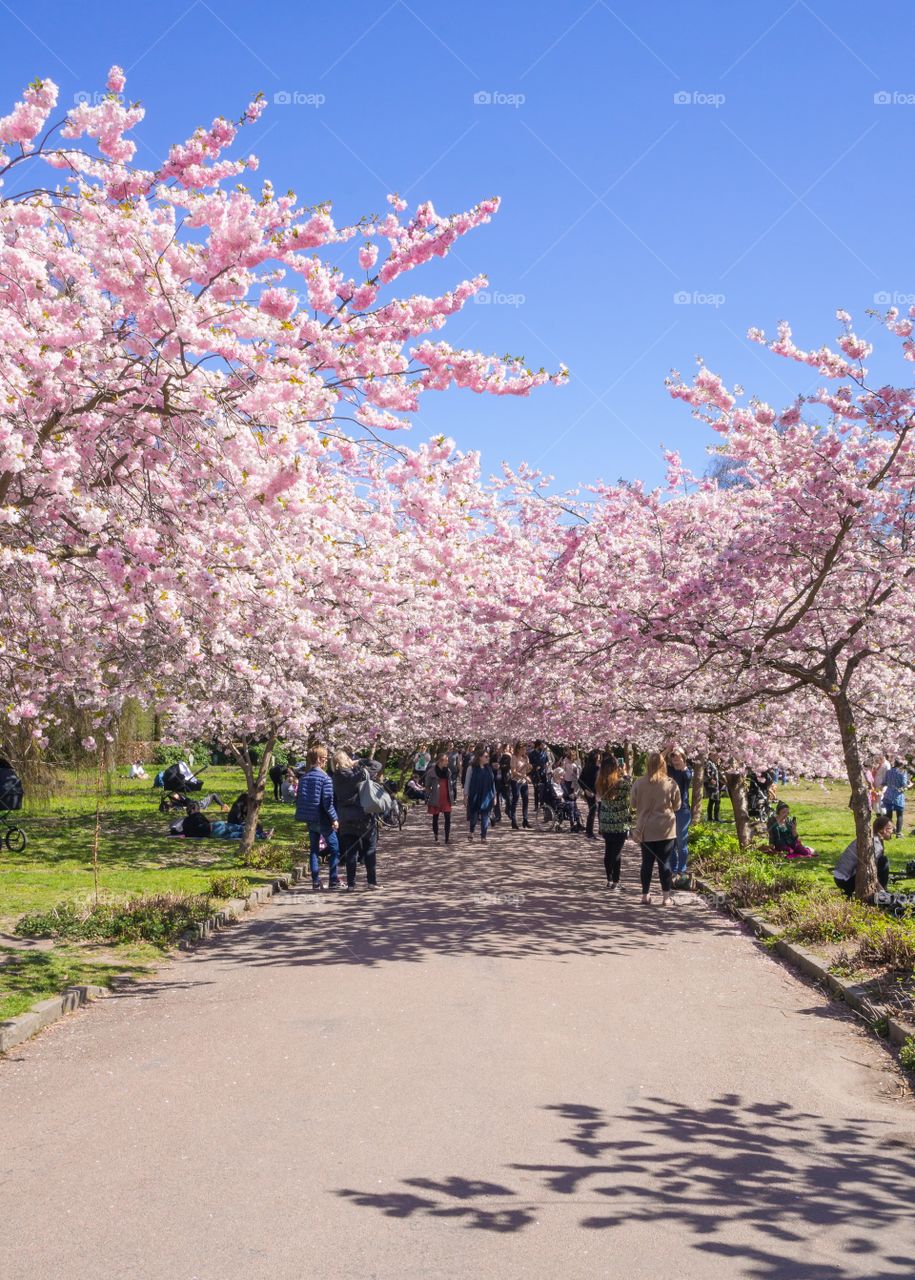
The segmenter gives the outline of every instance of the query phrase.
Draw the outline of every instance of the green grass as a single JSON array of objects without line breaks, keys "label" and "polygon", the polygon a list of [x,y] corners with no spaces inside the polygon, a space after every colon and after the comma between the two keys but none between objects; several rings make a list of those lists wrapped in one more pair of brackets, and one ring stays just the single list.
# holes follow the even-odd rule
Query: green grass
[{"label": "green grass", "polygon": [[145,973],[162,956],[158,949],[148,944],[137,944],[115,948],[72,945],[56,945],[50,950],[16,950],[0,946],[0,1019],[8,1019],[26,1011],[38,1001],[58,994],[67,986],[85,984],[104,986],[117,974],[127,973],[137,977]]},{"label": "green grass", "polygon": [[[835,887],[832,873],[836,859],[854,836],[854,820],[847,805],[848,789],[840,784],[819,785],[807,783],[780,788],[778,800],[786,800],[797,819],[799,839],[816,850],[816,858],[793,860],[767,853],[758,847],[740,851],[733,824],[697,825],[690,837],[691,865],[696,874],[726,891],[734,905],[750,908],[781,927],[787,938],[813,946],[845,973],[865,982],[892,978],[899,988],[893,998],[909,1006],[915,994],[915,919],[910,914],[898,920],[874,906],[846,900]],[[915,840],[910,836],[889,842],[886,849],[893,869],[902,869],[906,860],[915,856]],[[915,891],[915,881],[900,881],[890,888]]]},{"label": "green grass", "polygon": [[[799,860],[793,865],[812,882],[834,887],[832,870],[838,858],[855,835],[854,818],[848,805],[849,791],[847,784],[832,782],[821,784],[814,782],[802,782],[777,788],[778,801],[784,800],[797,820],[798,835],[802,843],[814,849],[817,855],[814,859]],[[903,839],[890,841],[885,849],[893,871],[904,869],[906,861],[915,858],[915,837],[907,834]],[[911,801],[904,826],[906,833],[915,825],[915,801]],[[904,891],[915,891],[915,880],[899,882],[891,887]],[[729,801],[722,801],[721,818],[733,819],[732,810]]]},{"label": "green grass", "polygon": [[[302,826],[294,822],[292,807],[266,800],[263,812],[263,826],[276,828],[273,840],[256,844],[260,870],[240,866],[238,841],[176,839],[166,833],[175,816],[159,813],[161,791],[152,789],[151,781],[129,781],[123,768],[103,792],[99,851],[100,891],[103,899],[123,899],[141,894],[207,893],[214,876],[232,875],[242,878],[251,888],[272,879],[271,870],[285,868],[302,846]],[[84,902],[94,898],[92,851],[95,823],[95,778],[70,774],[61,775],[58,790],[50,800],[27,801],[15,820],[28,834],[28,847],[19,854],[0,847],[0,934],[11,935],[17,919],[26,912],[47,911],[63,900]],[[139,970],[154,963],[163,953],[148,945],[99,946],[56,943],[48,950],[13,951],[12,937],[0,938],[0,1018],[9,1017],[70,984],[84,982],[103,984],[116,972]],[[244,787],[241,771],[226,766],[207,770],[205,791],[214,790],[229,804]]]}]

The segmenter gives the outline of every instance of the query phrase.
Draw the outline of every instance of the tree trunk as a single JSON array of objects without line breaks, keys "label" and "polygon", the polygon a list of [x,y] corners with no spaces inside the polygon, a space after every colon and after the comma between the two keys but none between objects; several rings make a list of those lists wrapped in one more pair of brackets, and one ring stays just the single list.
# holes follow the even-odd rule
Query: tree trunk
[{"label": "tree trunk", "polygon": [[743,772],[729,771],[726,774],[726,783],[729,797],[733,807],[737,836],[741,849],[747,848],[750,844],[752,837],[752,826],[747,809],[745,776]]},{"label": "tree trunk", "polygon": [[247,813],[240,845],[239,855],[242,859],[246,858],[254,847],[257,826],[266,788],[266,783],[273,756],[273,749],[278,738],[274,735],[268,738],[265,744],[257,766],[253,763],[250,743],[231,744],[230,750],[245,774],[247,801]]},{"label": "tree trunk", "polygon": [[624,756],[627,772],[631,777],[634,772],[634,766],[635,756],[633,744],[629,741],[624,742]]},{"label": "tree trunk", "polygon": [[701,822],[703,810],[704,787],[706,759],[702,757],[695,767],[692,783],[692,813],[691,820],[693,824]]},{"label": "tree trunk", "polygon": [[862,761],[852,708],[846,694],[841,691],[831,696],[840,729],[844,759],[851,790],[851,807],[854,814],[858,855],[855,890],[857,898],[862,901],[870,901],[879,888],[876,869],[868,794],[869,790]]}]

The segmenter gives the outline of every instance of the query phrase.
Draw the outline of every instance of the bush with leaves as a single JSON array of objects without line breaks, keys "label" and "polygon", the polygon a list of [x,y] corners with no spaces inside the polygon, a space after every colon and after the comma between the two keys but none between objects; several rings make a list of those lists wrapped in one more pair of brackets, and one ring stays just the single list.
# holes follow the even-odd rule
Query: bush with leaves
[{"label": "bush with leaves", "polygon": [[211,897],[219,899],[226,899],[246,897],[250,891],[250,884],[246,877],[236,875],[224,874],[213,877],[210,882],[209,891]]},{"label": "bush with leaves", "polygon": [[188,929],[207,918],[211,911],[209,895],[173,894],[145,895],[122,902],[104,902],[93,904],[65,901],[50,910],[29,913],[16,922],[15,933],[23,937],[56,937],[77,941],[116,943],[146,941],[162,947],[170,945]]}]

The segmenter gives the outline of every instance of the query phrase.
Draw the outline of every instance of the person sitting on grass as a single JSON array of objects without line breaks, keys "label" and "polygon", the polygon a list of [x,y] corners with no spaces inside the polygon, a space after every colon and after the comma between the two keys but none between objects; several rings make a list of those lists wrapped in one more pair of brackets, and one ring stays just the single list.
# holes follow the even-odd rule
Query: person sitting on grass
[{"label": "person sitting on grass", "polygon": [[814,850],[800,843],[797,832],[796,819],[790,816],[789,805],[782,801],[777,807],[774,815],[769,819],[768,832],[770,846],[774,852],[782,853],[788,858],[815,857]]},{"label": "person sitting on grass", "polygon": [[[884,851],[885,843],[894,837],[894,819],[892,815],[881,815],[874,819],[872,827],[874,852],[878,881],[882,889],[886,890],[889,880],[890,868],[889,861]],[[854,894],[858,859],[857,840],[853,839],[842,854],[834,869],[834,878],[836,885],[850,899]]]},{"label": "person sitting on grass", "polygon": [[[173,823],[169,829],[169,835],[190,838],[210,838],[241,839],[244,829],[243,823],[236,823],[220,820],[210,821],[200,810],[200,806],[194,801],[190,801],[187,815]],[[265,831],[259,822],[254,833],[257,840],[268,840],[273,834],[273,829]]]}]

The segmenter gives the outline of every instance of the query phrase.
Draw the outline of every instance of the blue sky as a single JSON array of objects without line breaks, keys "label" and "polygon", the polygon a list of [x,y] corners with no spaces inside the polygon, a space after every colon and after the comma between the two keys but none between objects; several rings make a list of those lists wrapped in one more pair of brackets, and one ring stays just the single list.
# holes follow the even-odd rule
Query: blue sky
[{"label": "blue sky", "polygon": [[[803,346],[833,340],[836,307],[848,308],[866,329],[865,311],[887,293],[915,291],[909,259],[912,141],[915,116],[912,9],[900,3],[860,4],[798,0],[748,4],[516,0],[421,6],[414,0],[351,0],[335,4],[167,0],[144,6],[49,3],[38,7],[0,2],[2,99],[9,104],[36,74],[58,81],[63,103],[103,88],[107,66],[116,61],[128,71],[127,95],[148,107],[139,133],[146,162],[217,114],[237,116],[258,88],[276,103],[243,138],[278,189],[293,188],[307,204],[331,198],[339,222],[382,209],[389,189],[449,213],[494,193],[504,197],[499,217],[458,246],[460,256],[416,273],[409,285],[427,293],[482,270],[491,278],[490,302],[469,305],[444,331],[452,343],[525,355],[534,366],[568,364],[573,382],[519,401],[460,393],[427,397],[413,437],[447,432],[463,447],[481,449],[487,470],[524,459],[554,474],[562,487],[603,477],[661,481],[661,442],[703,470],[708,435],[663,389],[669,368],[691,371],[696,353],[726,378],[780,405],[811,384],[804,371],[746,343],[746,328],[789,318]],[[888,334],[874,368],[882,380],[908,380]]]}]

